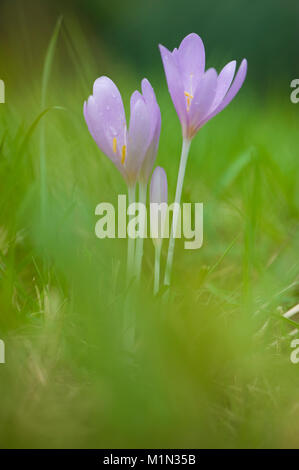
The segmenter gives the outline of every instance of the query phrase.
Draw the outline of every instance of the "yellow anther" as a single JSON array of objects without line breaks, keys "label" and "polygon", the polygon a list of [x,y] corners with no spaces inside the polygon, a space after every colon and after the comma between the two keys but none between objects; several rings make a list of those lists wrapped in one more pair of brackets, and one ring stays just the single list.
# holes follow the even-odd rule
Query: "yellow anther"
[{"label": "yellow anther", "polygon": [[117,151],[117,140],[115,136],[113,139],[113,152],[116,153]]},{"label": "yellow anther", "polygon": [[191,102],[192,98],[193,100],[193,95],[186,91],[184,93],[186,97],[187,101],[187,111],[189,111]]},{"label": "yellow anther", "polygon": [[126,156],[126,145],[123,145],[122,147],[121,162],[123,164],[124,164]]}]

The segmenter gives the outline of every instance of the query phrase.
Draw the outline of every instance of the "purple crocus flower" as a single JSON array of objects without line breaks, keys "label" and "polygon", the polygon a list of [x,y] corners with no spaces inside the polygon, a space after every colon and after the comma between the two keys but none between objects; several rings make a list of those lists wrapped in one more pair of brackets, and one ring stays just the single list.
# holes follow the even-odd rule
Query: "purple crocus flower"
[{"label": "purple crocus flower", "polygon": [[[229,62],[218,75],[215,69],[211,68],[205,71],[205,52],[203,42],[197,34],[193,33],[185,37],[178,48],[171,52],[163,46],[159,45],[165,72],[169,91],[182,126],[183,142],[175,198],[176,205],[180,204],[185,172],[191,141],[198,131],[203,125],[227,106],[235,96],[241,87],[245,79],[247,70],[247,62],[244,58],[235,76],[236,61]],[[169,286],[173,260],[176,228],[178,221],[178,211],[174,210],[171,235],[170,239],[165,272],[164,283]]]},{"label": "purple crocus flower", "polygon": [[154,171],[151,179],[150,190],[150,202],[159,204],[162,203],[167,203],[168,197],[168,193],[167,176],[163,167],[157,166]]},{"label": "purple crocus flower", "polygon": [[160,112],[153,89],[147,79],[142,79],[142,94],[136,90],[132,95],[130,102],[130,123],[127,129],[127,125],[123,103],[118,87],[107,77],[103,76],[94,81],[93,93],[84,104],[84,115],[89,131],[100,149],[104,152],[120,171],[129,187],[135,186],[139,173],[142,180],[148,178],[156,156],[160,132],[161,120]]},{"label": "purple crocus flower", "polygon": [[163,237],[167,212],[168,192],[167,176],[165,171],[163,167],[157,166],[152,175],[150,186],[150,208],[151,236],[154,244],[161,245]]},{"label": "purple crocus flower", "polygon": [[229,62],[221,71],[219,76],[213,67],[205,71],[205,51],[203,43],[200,37],[196,33],[191,33],[183,39],[178,49],[176,48],[171,52],[162,45],[159,46],[164,67],[169,91],[182,126],[183,138],[192,139],[200,128],[213,117],[224,109],[233,99],[241,87],[245,79],[247,70],[247,62],[244,58],[235,76],[236,65],[236,61]]},{"label": "purple crocus flower", "polygon": [[[146,186],[148,178],[153,166],[157,151],[161,124],[161,117],[154,91],[147,79],[142,79],[142,94],[137,91],[133,92],[130,102],[130,118],[129,129],[127,125],[123,103],[119,90],[109,77],[102,76],[95,81],[93,87],[93,93],[84,104],[84,116],[90,133],[99,147],[115,165],[123,176],[128,186],[129,205],[135,202],[135,189],[138,178],[142,189],[141,194],[146,196]],[[135,241],[129,237],[128,242],[127,271],[129,280],[133,276],[135,253]],[[140,243],[137,250],[136,261],[137,267],[141,266],[142,252],[142,244]]]}]

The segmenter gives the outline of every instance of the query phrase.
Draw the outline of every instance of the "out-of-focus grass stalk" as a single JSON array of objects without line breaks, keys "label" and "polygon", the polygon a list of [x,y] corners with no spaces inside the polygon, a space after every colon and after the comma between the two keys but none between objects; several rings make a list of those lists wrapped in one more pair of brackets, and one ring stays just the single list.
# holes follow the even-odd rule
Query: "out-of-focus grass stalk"
[{"label": "out-of-focus grass stalk", "polygon": [[[44,63],[42,79],[41,100],[41,110],[43,111],[46,105],[47,91],[56,47],[58,37],[61,26],[62,20],[62,16],[60,16],[57,21],[48,47]],[[45,216],[46,201],[47,193],[47,169],[46,162],[45,139],[45,126],[43,121],[41,121],[40,136],[40,196],[41,218],[43,223]]]},{"label": "out-of-focus grass stalk", "polygon": [[[134,271],[135,246],[135,239],[130,237],[128,233],[128,241],[127,262],[127,278],[128,282],[132,279]],[[136,187],[135,185],[133,186],[128,186],[128,202],[129,206],[134,203],[135,203],[136,197]],[[134,216],[130,215],[129,219],[130,221],[133,217]]]},{"label": "out-of-focus grass stalk", "polygon": [[[140,279],[142,263],[143,253],[143,247],[145,231],[146,217],[146,213],[142,211],[141,212],[142,217],[141,221],[141,225],[140,229],[142,236],[136,240],[136,248],[135,267],[136,277],[138,281]],[[145,206],[146,207],[147,185],[145,184],[140,183],[139,186],[139,202]]]},{"label": "out-of-focus grass stalk", "polygon": [[176,189],[175,200],[175,207],[173,213],[173,217],[171,233],[169,244],[168,251],[166,266],[165,271],[164,284],[168,286],[170,285],[171,274],[173,259],[175,243],[175,236],[177,228],[178,218],[178,211],[177,204],[180,205],[183,184],[186,166],[187,161],[191,142],[189,139],[183,138],[181,157]]},{"label": "out-of-focus grass stalk", "polygon": [[252,313],[254,308],[253,303],[252,278],[254,270],[256,254],[256,242],[257,230],[260,216],[259,216],[262,204],[260,185],[260,173],[258,160],[255,156],[252,160],[249,167],[249,177],[243,182],[243,190],[244,204],[246,208],[245,215],[244,240],[243,263],[243,296],[244,308],[248,313]]}]

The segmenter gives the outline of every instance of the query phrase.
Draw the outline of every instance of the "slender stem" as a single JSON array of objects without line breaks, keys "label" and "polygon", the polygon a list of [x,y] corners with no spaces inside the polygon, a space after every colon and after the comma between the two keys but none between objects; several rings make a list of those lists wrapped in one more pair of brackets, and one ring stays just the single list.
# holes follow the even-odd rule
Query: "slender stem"
[{"label": "slender stem", "polygon": [[156,295],[157,294],[159,290],[160,276],[160,267],[161,253],[162,241],[159,240],[154,246],[155,246],[155,260],[154,279],[154,295]]},{"label": "slender stem", "polygon": [[[186,138],[183,138],[182,148],[177,183],[175,198],[175,203],[180,204],[185,171],[191,142],[192,141]],[[174,251],[175,243],[175,236],[177,228],[178,218],[179,212],[175,206],[173,213],[172,227],[171,231],[171,235],[169,243],[165,274],[164,280],[164,284],[169,286],[170,284],[171,273],[173,260]]]},{"label": "slender stem", "polygon": [[[127,275],[128,281],[130,281],[133,275],[134,266],[135,248],[135,239],[128,236],[128,241],[127,262]],[[135,202],[136,194],[136,186],[134,185],[128,187],[128,203],[129,205]],[[130,220],[132,217],[134,216],[130,216]]]},{"label": "slender stem", "polygon": [[[137,280],[139,280],[140,279],[142,263],[143,251],[143,246],[145,233],[146,215],[146,210],[144,213],[142,210],[141,215],[141,225],[140,229],[141,233],[141,237],[136,239],[136,244],[135,267]],[[145,204],[144,205],[146,209],[146,207],[147,185],[143,183],[139,183],[139,203]]]}]

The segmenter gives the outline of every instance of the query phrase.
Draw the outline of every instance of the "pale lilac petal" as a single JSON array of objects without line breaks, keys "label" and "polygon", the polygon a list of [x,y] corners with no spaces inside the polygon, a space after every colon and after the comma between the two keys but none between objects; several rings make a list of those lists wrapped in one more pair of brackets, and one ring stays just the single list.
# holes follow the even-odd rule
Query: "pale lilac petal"
[{"label": "pale lilac petal", "polygon": [[190,126],[189,130],[190,134],[189,137],[192,137],[195,133],[200,125],[201,122],[208,113],[211,108],[213,102],[215,97],[217,85],[217,74],[215,69],[211,68],[204,73],[199,80],[198,85],[193,98],[191,104],[189,112],[190,116]]},{"label": "pale lilac petal", "polygon": [[143,79],[141,85],[142,92],[144,99],[149,111],[151,119],[151,134],[150,141],[155,131],[157,120],[160,115],[160,111],[156,98],[154,91],[151,85],[147,79]]},{"label": "pale lilac petal", "polygon": [[107,77],[103,76],[96,80],[93,87],[93,95],[97,104],[99,116],[103,122],[104,127],[107,139],[111,146],[112,149],[113,145],[113,139],[117,138],[117,153],[120,157],[122,147],[125,143],[126,123],[124,108],[121,96],[119,91],[115,84]]},{"label": "pale lilac petal", "polygon": [[186,103],[186,99],[184,93],[184,87],[180,69],[178,65],[177,61],[173,54],[167,49],[161,45],[159,46],[163,64],[167,81],[169,91],[174,105],[183,128],[183,133],[185,133],[188,124],[188,120]]},{"label": "pale lilac petal", "polygon": [[112,148],[111,143],[107,138],[105,122],[100,112],[96,101],[94,97],[90,96],[87,102],[84,103],[84,116],[89,130],[91,134],[99,148],[103,151],[116,166],[120,172],[124,175],[125,171],[121,164],[121,160],[119,156],[113,152]]},{"label": "pale lilac petal", "polygon": [[[85,121],[87,125],[88,129],[94,140],[96,140],[96,137],[94,132],[93,129],[91,120],[89,116],[88,107],[88,103],[90,96],[87,101],[84,101],[83,108],[83,113]],[[103,141],[106,141],[105,135]],[[104,145],[104,142],[103,143]]]},{"label": "pale lilac petal", "polygon": [[195,33],[191,33],[183,39],[178,49],[177,55],[180,65],[183,81],[184,86],[184,90],[192,94],[196,88],[197,82],[200,77],[204,72],[205,66],[205,51],[203,43],[201,38]]},{"label": "pale lilac petal", "polygon": [[151,118],[150,144],[147,150],[140,172],[139,177],[139,181],[146,184],[147,183],[155,161],[157,153],[160,134],[161,124],[161,115],[160,111],[155,95],[154,91],[150,84],[145,78],[142,82],[142,88],[143,96],[147,105]]},{"label": "pale lilac petal", "polygon": [[161,120],[157,124],[155,132],[152,140],[148,148],[143,161],[139,176],[139,181],[146,184],[147,183],[154,164],[156,159],[159,141],[161,125]]},{"label": "pale lilac petal", "polygon": [[232,100],[236,95],[240,89],[244,82],[246,76],[247,70],[247,60],[243,59],[234,80],[231,86],[221,103],[208,115],[206,120],[208,120],[215,116],[217,114],[221,112]]},{"label": "pale lilac petal", "polygon": [[221,71],[218,77],[217,82],[217,88],[214,101],[212,106],[212,110],[216,108],[221,102],[226,94],[231,84],[234,77],[236,66],[236,61],[234,60],[225,65],[225,66]]},{"label": "pale lilac petal", "polygon": [[131,97],[130,112],[130,121],[129,130],[127,138],[127,155],[125,161],[126,170],[130,180],[129,183],[133,184],[136,180],[150,142],[151,120],[149,112],[144,99],[140,93],[136,91]]},{"label": "pale lilac petal", "polygon": [[167,176],[165,171],[161,166],[157,166],[154,171],[151,179],[150,190],[150,203],[167,203],[168,199],[168,193]]}]

